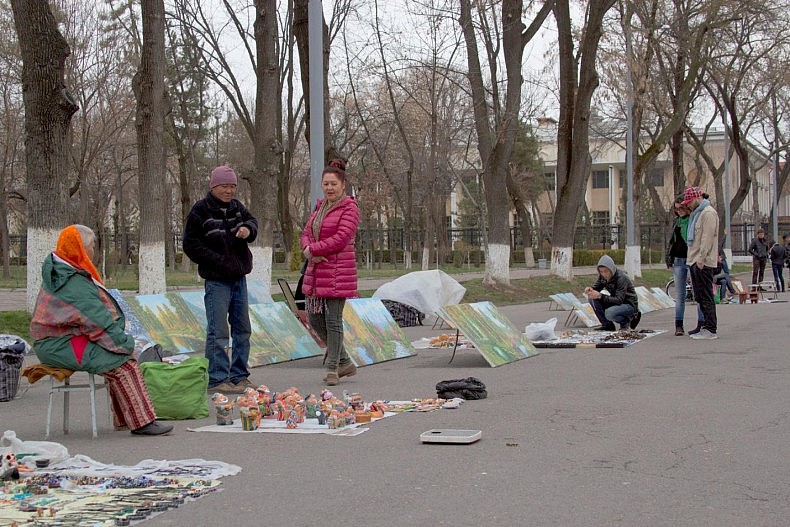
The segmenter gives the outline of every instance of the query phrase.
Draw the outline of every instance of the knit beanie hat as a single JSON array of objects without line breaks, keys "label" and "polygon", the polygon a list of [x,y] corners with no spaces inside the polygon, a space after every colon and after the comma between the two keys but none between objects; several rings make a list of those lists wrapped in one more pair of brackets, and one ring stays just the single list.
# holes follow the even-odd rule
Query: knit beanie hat
[{"label": "knit beanie hat", "polygon": [[216,167],[212,172],[210,180],[210,188],[225,184],[231,184],[238,185],[237,177],[234,171],[226,165]]}]

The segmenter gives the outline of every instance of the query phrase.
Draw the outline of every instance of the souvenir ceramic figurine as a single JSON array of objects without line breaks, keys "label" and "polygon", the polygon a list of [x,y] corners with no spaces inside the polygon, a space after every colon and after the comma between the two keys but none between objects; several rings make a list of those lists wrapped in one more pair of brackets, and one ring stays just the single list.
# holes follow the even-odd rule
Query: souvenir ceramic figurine
[{"label": "souvenir ceramic figurine", "polygon": [[214,403],[216,415],[216,424],[224,426],[225,425],[233,425],[232,412],[234,402],[229,400],[227,396],[221,393],[214,393],[211,397],[212,402]]},{"label": "souvenir ceramic figurine", "polygon": [[306,418],[316,418],[316,412],[318,409],[318,402],[317,398],[314,394],[310,394],[305,400]]},{"label": "souvenir ceramic figurine", "polygon": [[348,404],[355,410],[364,408],[364,402],[361,397],[359,393],[352,393],[349,397]]},{"label": "souvenir ceramic figurine", "polygon": [[296,429],[298,426],[298,419],[299,419],[297,410],[293,409],[289,412],[288,418],[286,420],[286,428],[291,429]]},{"label": "souvenir ceramic figurine", "polygon": [[260,414],[257,406],[247,406],[239,408],[240,412],[242,427],[243,431],[253,431],[259,428],[260,422]]},{"label": "souvenir ceramic figurine", "polygon": [[2,453],[2,462],[0,465],[0,481],[16,481],[20,478],[18,465],[15,454],[10,451]]},{"label": "souvenir ceramic figurine", "polygon": [[316,410],[316,416],[319,425],[327,425],[327,416],[325,412],[321,410]]}]

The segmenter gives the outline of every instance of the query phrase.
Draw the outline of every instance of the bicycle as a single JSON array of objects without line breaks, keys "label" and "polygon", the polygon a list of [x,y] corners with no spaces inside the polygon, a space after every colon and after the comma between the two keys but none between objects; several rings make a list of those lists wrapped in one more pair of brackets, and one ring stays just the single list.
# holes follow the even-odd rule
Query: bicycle
[{"label": "bicycle", "polygon": [[[695,302],[692,284],[690,274],[686,279],[686,303]],[[675,281],[672,277],[667,283],[665,287],[665,292],[674,299]]]}]

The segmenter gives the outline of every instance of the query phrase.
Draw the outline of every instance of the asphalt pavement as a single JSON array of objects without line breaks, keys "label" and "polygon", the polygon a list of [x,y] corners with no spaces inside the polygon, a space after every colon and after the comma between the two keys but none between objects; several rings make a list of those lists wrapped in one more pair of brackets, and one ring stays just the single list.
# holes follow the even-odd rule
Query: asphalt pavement
[{"label": "asphalt pavement", "polygon": [[[57,405],[52,440],[64,444],[72,455],[84,454],[102,462],[133,465],[144,459],[211,459],[241,465],[241,474],[222,479],[223,490],[146,521],[152,527],[193,525],[280,526],[416,525],[479,526],[541,525],[584,526],[636,525],[657,526],[784,526],[790,522],[790,359],[787,347],[788,302],[718,306],[720,340],[698,341],[672,335],[674,310],[646,313],[640,327],[668,331],[624,349],[568,349],[551,351],[492,369],[475,350],[460,350],[451,364],[449,350],[421,350],[413,357],[367,366],[334,389],[360,393],[364,400],[433,397],[437,381],[475,376],[488,385],[488,399],[465,402],[459,409],[397,415],[369,425],[369,431],[353,438],[315,435],[195,433],[186,429],[214,423],[214,416],[195,421],[175,421],[173,435],[149,438],[111,430],[104,400],[100,400],[99,439],[91,440],[89,411],[80,394],[73,395],[70,435],[62,435]],[[10,429],[24,440],[43,440],[47,400],[47,381],[28,386],[24,378],[17,399],[0,404],[0,431]],[[323,374],[320,357],[252,369],[251,381],[279,390],[296,385],[302,393],[320,392]],[[500,308],[517,328],[556,316],[561,327],[566,315],[541,302]],[[433,428],[482,430],[482,440],[470,445],[421,444],[418,435]],[[431,328],[431,319],[426,326],[403,329],[411,341],[449,331]],[[693,305],[686,312],[687,328],[694,325]]]}]

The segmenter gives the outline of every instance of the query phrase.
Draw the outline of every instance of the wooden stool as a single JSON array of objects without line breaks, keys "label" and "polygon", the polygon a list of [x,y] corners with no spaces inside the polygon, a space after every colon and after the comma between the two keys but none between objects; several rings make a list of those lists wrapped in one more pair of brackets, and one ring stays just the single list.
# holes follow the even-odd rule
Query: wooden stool
[{"label": "wooden stool", "polygon": [[53,398],[56,393],[63,393],[64,398],[63,423],[63,433],[68,435],[69,415],[69,398],[71,392],[89,392],[92,426],[92,437],[96,438],[98,434],[97,429],[96,406],[95,394],[96,390],[103,389],[107,390],[108,403],[109,407],[109,391],[106,383],[96,384],[94,374],[88,372],[88,382],[83,384],[70,384],[70,378],[75,372],[68,369],[55,367],[41,364],[26,367],[21,374],[29,379],[27,380],[32,384],[45,376],[49,376],[50,380],[49,399],[45,436],[48,440],[50,435]]}]

